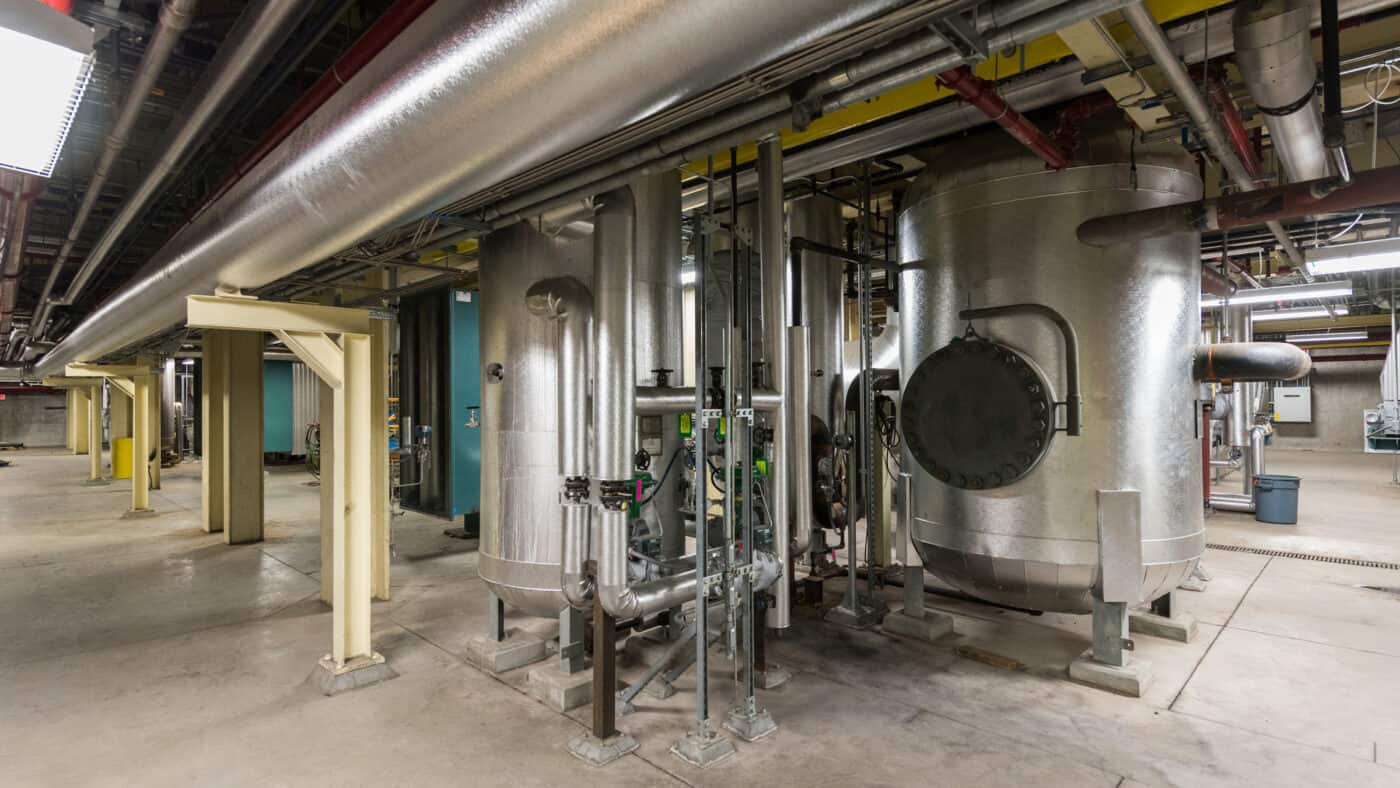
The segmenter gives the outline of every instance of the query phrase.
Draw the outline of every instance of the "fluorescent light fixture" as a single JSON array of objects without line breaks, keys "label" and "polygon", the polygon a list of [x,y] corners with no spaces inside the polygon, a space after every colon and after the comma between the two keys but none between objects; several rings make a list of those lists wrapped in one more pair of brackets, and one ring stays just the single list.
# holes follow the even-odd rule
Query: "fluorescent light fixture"
[{"label": "fluorescent light fixture", "polygon": [[1363,330],[1354,330],[1355,331],[1324,332],[1289,334],[1285,335],[1286,342],[1296,344],[1304,344],[1363,341],[1369,338],[1368,332]]},{"label": "fluorescent light fixture", "polygon": [[1400,239],[1392,238],[1380,240],[1366,241],[1314,248],[1305,251],[1306,265],[1311,274],[1340,274],[1388,269],[1400,267]]},{"label": "fluorescent light fixture", "polygon": [[47,177],[51,175],[88,82],[93,64],[93,31],[83,24],[41,2],[0,2],[0,107],[4,107],[4,120],[0,124],[0,167]]},{"label": "fluorescent light fixture", "polygon": [[[1229,305],[1268,303],[1346,296],[1352,295],[1352,286],[1350,282],[1342,281],[1327,281],[1296,285],[1239,290],[1228,301]],[[1221,298],[1202,298],[1201,307],[1206,308],[1220,306],[1223,302]]]},{"label": "fluorescent light fixture", "polygon": [[[1253,322],[1259,322],[1315,318],[1330,317],[1326,307],[1298,307],[1281,309],[1252,311],[1251,318]],[[1340,316],[1348,314],[1349,310],[1345,305],[1332,306],[1332,314]]]}]

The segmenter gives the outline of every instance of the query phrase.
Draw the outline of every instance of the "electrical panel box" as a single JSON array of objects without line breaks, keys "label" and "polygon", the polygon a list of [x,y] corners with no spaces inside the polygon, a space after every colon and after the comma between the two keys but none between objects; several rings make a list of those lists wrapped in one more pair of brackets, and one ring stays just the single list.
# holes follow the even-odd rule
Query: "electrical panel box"
[{"label": "electrical panel box", "polygon": [[1310,423],[1312,419],[1312,398],[1310,386],[1298,386],[1286,387],[1280,386],[1273,389],[1274,408],[1274,416],[1273,421],[1277,423]]}]

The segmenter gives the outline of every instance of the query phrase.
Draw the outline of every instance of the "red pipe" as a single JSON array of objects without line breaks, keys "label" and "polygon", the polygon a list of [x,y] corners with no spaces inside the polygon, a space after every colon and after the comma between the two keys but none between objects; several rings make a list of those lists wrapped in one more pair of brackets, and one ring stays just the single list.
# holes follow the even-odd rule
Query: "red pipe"
[{"label": "red pipe", "polygon": [[435,0],[396,0],[375,22],[273,125],[263,136],[258,144],[241,157],[233,170],[218,188],[190,218],[190,222],[222,196],[240,179],[272,151],[309,117],[338,91],[343,84],[356,74],[432,4]]},{"label": "red pipe", "polygon": [[1249,134],[1239,113],[1238,108],[1225,81],[1217,74],[1212,72],[1208,80],[1209,92],[1216,105],[1231,145],[1251,178],[1257,178],[1260,173],[1260,165],[1250,140]]},{"label": "red pipe", "polygon": [[976,76],[968,66],[939,73],[937,77],[944,85],[955,92],[965,101],[982,112],[1043,160],[1051,169],[1062,170],[1070,164],[1070,156],[1038,128],[1010,106],[995,90],[991,83]]},{"label": "red pipe", "polygon": [[43,4],[48,6],[66,15],[71,15],[73,3],[72,0],[38,0]]}]

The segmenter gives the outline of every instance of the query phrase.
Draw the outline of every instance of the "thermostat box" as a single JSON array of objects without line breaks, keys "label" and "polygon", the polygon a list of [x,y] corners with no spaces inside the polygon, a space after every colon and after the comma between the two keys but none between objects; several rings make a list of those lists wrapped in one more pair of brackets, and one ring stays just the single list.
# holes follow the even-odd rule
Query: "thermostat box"
[{"label": "thermostat box", "polygon": [[1312,399],[1310,386],[1283,387],[1274,387],[1273,393],[1274,403],[1274,414],[1273,421],[1279,423],[1310,423],[1312,419]]}]

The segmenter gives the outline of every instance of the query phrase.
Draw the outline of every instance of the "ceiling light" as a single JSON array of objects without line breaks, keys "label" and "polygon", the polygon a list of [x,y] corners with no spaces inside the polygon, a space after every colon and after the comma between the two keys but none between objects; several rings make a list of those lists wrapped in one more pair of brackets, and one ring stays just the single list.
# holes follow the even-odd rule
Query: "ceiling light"
[{"label": "ceiling light", "polygon": [[[1249,304],[1283,302],[1310,299],[1318,299],[1352,295],[1352,283],[1344,281],[1328,281],[1296,285],[1238,290],[1227,302],[1232,306]],[[1224,302],[1219,298],[1202,298],[1202,309],[1219,306]]]},{"label": "ceiling light", "polygon": [[1388,269],[1400,267],[1400,239],[1390,239],[1367,241],[1308,249],[1305,254],[1307,268],[1311,274],[1339,274]]},{"label": "ceiling light", "polygon": [[4,121],[0,125],[0,167],[48,177],[52,172],[87,84],[93,65],[93,31],[82,23],[40,2],[0,2],[0,107],[4,107]]},{"label": "ceiling light", "polygon": [[[1298,307],[1292,308],[1252,311],[1251,318],[1253,322],[1258,322],[1330,317],[1326,307]],[[1332,306],[1332,315],[1340,316],[1348,314],[1349,310],[1345,305]]]},{"label": "ceiling light", "polygon": [[1361,330],[1350,331],[1290,334],[1285,335],[1286,342],[1297,344],[1304,344],[1361,341],[1368,339],[1369,335],[1367,331]]}]

